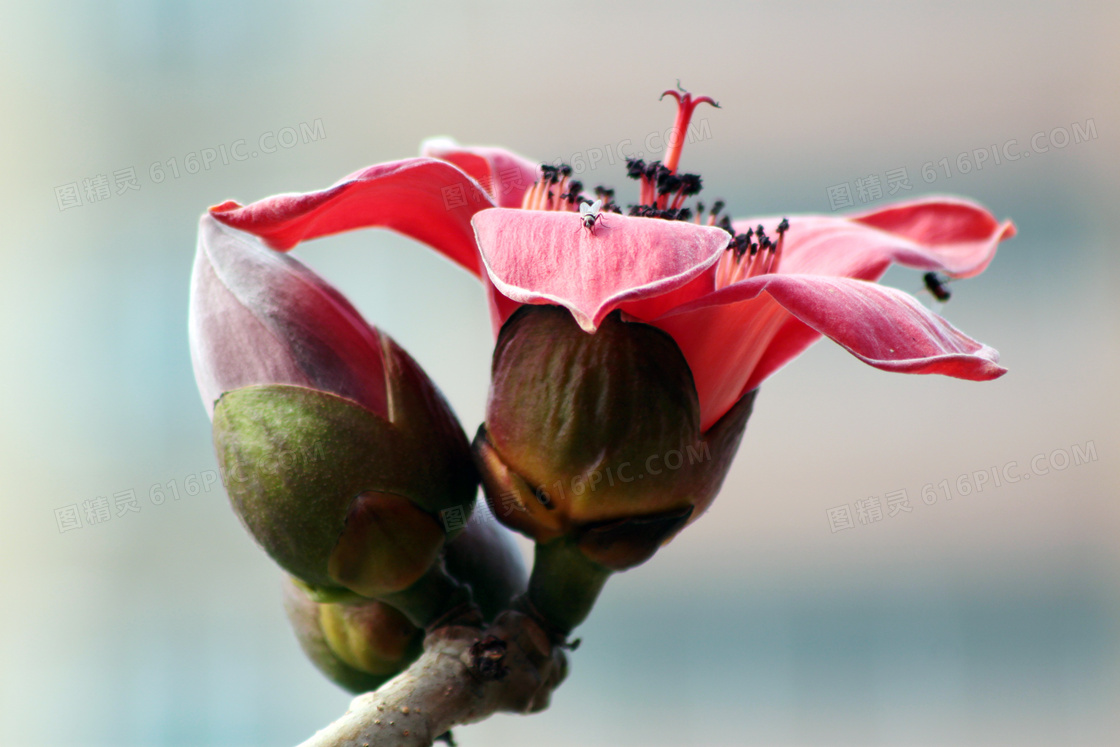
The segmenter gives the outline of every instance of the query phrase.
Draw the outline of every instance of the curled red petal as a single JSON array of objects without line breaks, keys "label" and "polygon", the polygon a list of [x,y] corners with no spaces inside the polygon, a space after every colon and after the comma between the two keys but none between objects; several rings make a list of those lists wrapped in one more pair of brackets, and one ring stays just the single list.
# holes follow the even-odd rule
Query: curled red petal
[{"label": "curled red petal", "polygon": [[372,166],[346,177],[331,187],[317,192],[282,194],[267,198],[243,207],[232,200],[211,208],[211,214],[222,223],[260,237],[268,246],[281,251],[290,249],[302,241],[359,228],[376,227],[389,228],[429,245],[476,275],[480,270],[470,219],[477,211],[494,206],[490,196],[467,174],[446,161],[426,158],[415,158]]},{"label": "curled red petal", "polygon": [[755,374],[768,350],[788,346],[789,318],[816,334],[826,335],[866,363],[883,370],[907,373],[933,373],[974,380],[993,379],[1005,373],[994,349],[975,341],[901,291],[860,280],[835,277],[778,274],[758,276],[727,287],[706,298],[687,304],[652,322],[675,339],[690,364],[700,397],[702,428],[708,428],[745,393],[762,382]]},{"label": "curled red petal", "polygon": [[[893,261],[917,269],[943,272],[957,278],[970,277],[983,271],[991,261],[1000,242],[1015,235],[1014,225],[1009,222],[999,222],[987,210],[970,201],[949,197],[935,197],[894,204],[875,211],[850,216],[790,215],[780,272],[843,276],[868,280],[878,280]],[[742,232],[761,224],[769,235],[775,236],[780,216],[733,221],[734,230]]]},{"label": "curled red petal", "polygon": [[197,384],[208,412],[212,417],[214,404],[222,393],[250,385],[279,383],[310,387],[343,396],[386,418],[388,410],[381,337],[337,290],[293,257],[271,251],[248,236],[222,225],[206,214],[200,221],[198,247],[192,277],[189,319],[190,348]]},{"label": "curled red petal", "polygon": [[510,151],[496,147],[475,147],[461,146],[450,138],[433,138],[424,141],[421,146],[421,155],[450,162],[469,175],[490,195],[498,207],[516,208],[521,206],[524,194],[540,176],[539,165]]},{"label": "curled red petal", "polygon": [[478,212],[472,220],[481,254],[491,282],[499,293],[518,303],[560,305],[568,308],[582,328],[591,333],[612,310],[623,304],[668,293],[685,286],[713,266],[731,239],[725,230],[685,222],[607,214],[591,229],[585,228],[577,213],[495,208]]}]

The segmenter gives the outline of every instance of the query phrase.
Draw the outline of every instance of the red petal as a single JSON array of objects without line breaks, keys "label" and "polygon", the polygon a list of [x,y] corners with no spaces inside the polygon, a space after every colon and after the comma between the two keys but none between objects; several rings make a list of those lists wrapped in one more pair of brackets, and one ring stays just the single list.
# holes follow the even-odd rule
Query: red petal
[{"label": "red petal", "polygon": [[[880,278],[892,261],[918,269],[944,272],[955,277],[971,277],[983,271],[994,256],[999,242],[1015,235],[1014,226],[1009,222],[1000,223],[987,211],[974,203],[956,198],[940,197],[895,204],[879,210],[852,216],[799,215],[790,217],[779,271],[784,274],[796,273],[840,276],[871,280]],[[734,221],[736,232],[743,232],[761,223],[771,236],[775,236],[778,217]]]},{"label": "red petal", "polygon": [[496,208],[479,212],[472,221],[487,272],[496,290],[516,303],[555,304],[568,308],[582,328],[592,333],[605,316],[620,305],[680,289],[712,267],[731,238],[725,230],[684,222],[606,214],[591,230],[584,228],[577,213]]},{"label": "red petal", "polygon": [[279,383],[310,387],[344,396],[387,418],[385,378],[380,336],[333,287],[293,257],[267,249],[249,237],[221,225],[207,214],[200,221],[199,240],[192,280],[189,319],[189,336],[195,375],[206,409],[212,417],[214,402],[224,392],[250,385]]},{"label": "red petal", "polygon": [[992,379],[1004,374],[996,351],[968,337],[903,292],[866,281],[820,276],[779,274],[758,276],[729,286],[704,299],[684,306],[652,323],[676,339],[692,369],[700,397],[702,428],[708,428],[746,392],[762,383],[762,362],[772,345],[776,351],[788,347],[790,340],[781,338],[791,314],[800,326],[829,337],[875,368],[906,373],[934,373],[974,380]]},{"label": "red petal", "polygon": [[497,206],[502,207],[516,208],[521,206],[524,194],[541,175],[538,164],[504,149],[495,147],[465,147],[448,138],[433,138],[422,142],[420,155],[450,162],[472,177],[490,194]]},{"label": "red petal", "polygon": [[269,247],[283,251],[290,249],[302,241],[358,228],[375,227],[389,228],[426,243],[478,276],[481,272],[469,219],[479,210],[492,207],[493,202],[474,180],[449,163],[434,159],[416,158],[372,166],[349,176],[327,189],[303,194],[292,193],[273,196],[243,207],[232,200],[210,209],[218,221],[261,237]]}]

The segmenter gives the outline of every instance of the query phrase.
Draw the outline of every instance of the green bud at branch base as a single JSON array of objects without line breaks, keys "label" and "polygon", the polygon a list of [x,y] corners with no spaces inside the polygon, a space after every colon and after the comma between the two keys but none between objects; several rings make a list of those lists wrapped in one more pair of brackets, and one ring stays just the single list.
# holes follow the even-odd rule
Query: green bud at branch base
[{"label": "green bud at branch base", "polygon": [[383,602],[369,599],[359,604],[324,604],[313,601],[296,582],[286,577],[283,590],[284,606],[302,649],[315,666],[339,686],[356,693],[374,690],[408,666],[421,653],[423,634],[399,612]]}]

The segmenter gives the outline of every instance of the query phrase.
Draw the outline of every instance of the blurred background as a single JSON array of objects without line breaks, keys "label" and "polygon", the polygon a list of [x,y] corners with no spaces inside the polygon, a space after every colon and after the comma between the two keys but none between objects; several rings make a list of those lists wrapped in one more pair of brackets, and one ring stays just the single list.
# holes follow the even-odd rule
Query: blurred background
[{"label": "blurred background", "polygon": [[[456,731],[460,745],[1112,745],[1120,743],[1120,434],[1116,377],[1120,356],[1117,247],[1120,149],[1120,7],[1112,3],[559,3],[227,3],[210,0],[106,0],[96,3],[0,4],[0,195],[3,199],[0,476],[0,744],[11,746],[294,745],[342,713],[350,699],[304,661],[280,608],[278,571],[234,518],[216,475],[208,421],[194,385],[185,331],[197,217],[211,204],[321,188],[367,164],[412,156],[429,135],[507,147],[535,159],[584,161],[583,182],[612,184],[633,199],[617,150],[657,157],[675,108],[657,96],[676,82],[723,105],[698,111],[701,137],[685,148],[681,168],[703,174],[708,197],[724,196],[732,214],[841,213],[935,192],[972,196],[1020,229],[981,278],[955,284],[944,313],[956,326],[998,349],[1011,373],[991,383],[880,373],[823,341],[765,384],[730,478],[711,512],[646,565],[611,580],[572,657],[572,673],[544,715],[504,716]],[[443,389],[471,434],[483,415],[492,341],[482,292],[472,278],[425,248],[387,232],[367,231],[316,241],[297,251],[415,356]],[[919,273],[892,269],[885,282],[919,294]]]}]

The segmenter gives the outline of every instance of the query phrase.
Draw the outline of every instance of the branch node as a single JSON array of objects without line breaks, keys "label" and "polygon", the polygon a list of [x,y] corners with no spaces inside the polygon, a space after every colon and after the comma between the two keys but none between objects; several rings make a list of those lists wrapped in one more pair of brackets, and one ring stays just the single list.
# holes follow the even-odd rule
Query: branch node
[{"label": "branch node", "polygon": [[509,669],[503,663],[507,648],[507,642],[493,635],[488,635],[472,644],[469,650],[469,667],[471,672],[482,681],[501,680],[509,673]]}]

